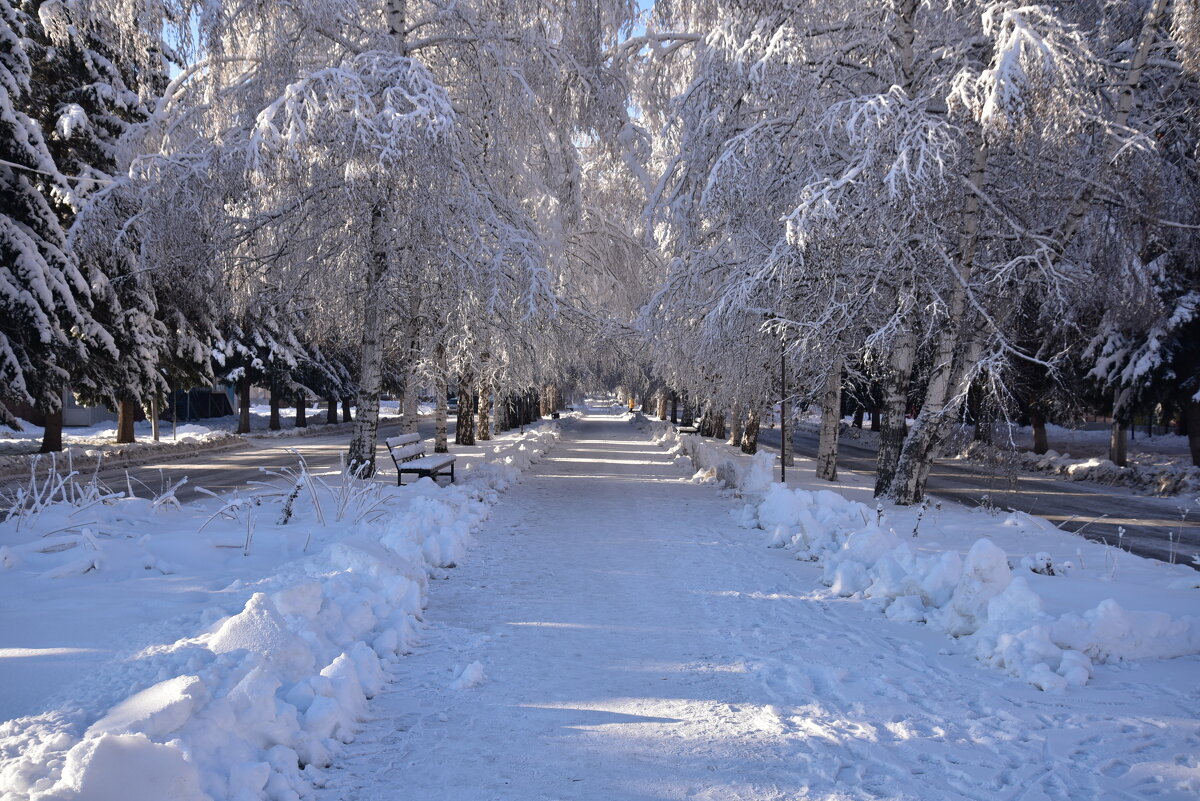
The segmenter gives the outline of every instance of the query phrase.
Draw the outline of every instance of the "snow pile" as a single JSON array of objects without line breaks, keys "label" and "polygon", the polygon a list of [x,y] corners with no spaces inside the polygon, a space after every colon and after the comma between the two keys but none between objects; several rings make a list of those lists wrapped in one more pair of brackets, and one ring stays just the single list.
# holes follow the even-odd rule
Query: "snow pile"
[{"label": "snow pile", "polygon": [[484,448],[485,462],[468,465],[462,471],[462,482],[483,490],[495,492],[503,490],[519,479],[520,473],[537,463],[562,432],[558,423],[544,423],[511,440]]},{"label": "snow pile", "polygon": [[449,686],[450,689],[461,690],[472,689],[481,685],[486,682],[486,677],[484,666],[479,661],[474,661],[460,671],[456,670],[457,677]]},{"label": "snow pile", "polygon": [[[1048,691],[1086,684],[1095,664],[1150,658],[1171,658],[1200,652],[1200,619],[1150,611],[1129,611],[1110,598],[1089,609],[1075,609],[1051,616],[1025,575],[1015,575],[1006,553],[987,538],[976,539],[963,556],[958,550],[919,547],[917,538],[885,527],[879,512],[827,490],[814,492],[773,483],[757,503],[746,507],[743,520],[770,532],[767,544],[790,549],[798,558],[820,562],[823,582],[838,596],[862,598],[893,620],[926,623],[960,639],[977,658]],[[1021,562],[1019,573],[1055,575],[1048,555],[1040,554]],[[1038,524],[1026,515],[1015,513],[1000,525]],[[1068,582],[1076,580],[1064,565],[1065,575],[1054,580]]]},{"label": "snow pile", "polygon": [[694,442],[698,437],[680,434],[674,425],[653,420],[649,425],[652,442],[665,448],[676,464],[694,471],[692,481],[703,483],[718,483],[716,465],[697,465],[691,454],[695,451]]},{"label": "snow pile", "polygon": [[731,455],[728,447],[723,443],[692,434],[679,434],[674,425],[655,421],[648,424],[653,443],[664,447],[674,456],[677,463],[689,462],[694,472],[693,481],[699,483],[712,483],[735,491],[741,495],[764,493],[771,485],[775,457],[769,453],[762,452],[748,458]]},{"label": "snow pile", "polygon": [[[557,427],[547,426],[496,446],[493,465],[476,465],[464,483],[441,488],[428,478],[401,488],[376,483],[326,484],[299,470],[277,489],[246,498],[220,499],[197,534],[195,510],[162,499],[149,500],[63,483],[32,512],[12,515],[0,527],[10,577],[33,583],[65,580],[65,593],[77,582],[185,571],[187,559],[229,562],[230,567],[265,560],[268,568],[227,585],[221,595],[246,598],[187,618],[178,638],[145,648],[120,664],[109,691],[47,713],[12,720],[0,726],[0,799],[107,801],[160,798],[189,801],[307,798],[340,747],[352,741],[369,699],[384,687],[387,667],[413,648],[431,576],[462,561],[473,528],[487,516],[487,500],[539,457],[557,436]],[[465,690],[485,681],[482,664],[466,667],[454,685]]]}]

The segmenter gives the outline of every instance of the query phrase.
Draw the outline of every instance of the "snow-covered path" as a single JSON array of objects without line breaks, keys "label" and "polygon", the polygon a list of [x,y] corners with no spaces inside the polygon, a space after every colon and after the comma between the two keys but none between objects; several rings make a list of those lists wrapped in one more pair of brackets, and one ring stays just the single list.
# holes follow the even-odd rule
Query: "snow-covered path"
[{"label": "snow-covered path", "polygon": [[488,801],[672,799],[998,799],[1195,798],[1200,790],[1200,698],[1161,678],[1168,663],[1150,662],[1102,670],[1087,687],[1054,696],[946,649],[946,636],[925,626],[891,622],[825,590],[815,567],[763,546],[761,533],[739,528],[729,514],[737,502],[686,481],[687,476],[631,425],[617,417],[590,416],[568,426],[561,443],[497,507],[466,562],[433,586],[424,644],[398,665],[392,686],[372,702],[372,718],[329,774],[324,800],[389,799]]}]

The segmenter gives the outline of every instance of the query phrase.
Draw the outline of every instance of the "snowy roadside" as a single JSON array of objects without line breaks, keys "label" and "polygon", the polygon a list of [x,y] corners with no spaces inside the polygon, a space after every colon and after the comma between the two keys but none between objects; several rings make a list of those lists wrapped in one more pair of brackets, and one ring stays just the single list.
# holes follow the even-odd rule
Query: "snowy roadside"
[{"label": "snowy roadside", "polygon": [[[1052,448],[1044,455],[1033,454],[1030,429],[1014,427],[1005,434],[997,434],[998,441],[1008,441],[1012,446],[1004,447],[968,440],[964,437],[952,439],[943,459],[1051,475],[1074,481],[1086,481],[1108,486],[1127,487],[1136,493],[1161,497],[1200,494],[1200,468],[1192,465],[1186,436],[1162,435],[1132,440],[1129,444],[1129,465],[1121,468],[1107,458],[1109,432],[1101,430],[1069,429],[1050,424],[1047,429]],[[878,448],[878,432],[852,427],[846,418],[841,424],[840,438]],[[796,429],[819,435],[819,419],[810,418],[795,421]]]},{"label": "snowy roadside", "polygon": [[[99,467],[133,467],[153,461],[181,459],[197,454],[233,450],[245,444],[246,439],[286,438],[321,436],[351,432],[354,422],[329,424],[315,420],[306,427],[287,426],[277,431],[269,430],[269,407],[257,406],[251,409],[251,431],[247,434],[236,434],[237,416],[208,419],[202,423],[184,423],[173,431],[165,423],[159,442],[153,441],[149,421],[141,421],[135,425],[136,442],[127,444],[115,444],[116,431],[111,422],[86,427],[64,429],[63,441],[65,448],[62,453],[43,455],[35,453],[45,430],[29,423],[21,433],[0,428],[0,480],[27,477],[34,468],[44,472],[48,463],[88,475]],[[397,403],[384,405],[381,424],[394,422],[400,419]],[[432,407],[422,405],[420,415],[432,414]]]},{"label": "snowy roadside", "polygon": [[12,455],[0,456],[0,480],[29,477],[32,472],[44,473],[49,469],[62,473],[76,472],[88,476],[102,467],[132,467],[154,461],[180,459],[201,453],[211,453],[232,450],[245,444],[245,440],[240,436],[223,432],[212,432],[204,435],[182,437],[175,441],[165,440],[159,442],[141,441],[122,445],[108,444],[89,446],[67,446],[62,453]]},{"label": "snowy roadside", "polygon": [[962,450],[955,458],[983,464],[995,464],[1004,467],[1053,475],[1075,481],[1085,481],[1112,486],[1128,487],[1137,493],[1162,497],[1200,494],[1200,468],[1191,464],[1190,457],[1172,456],[1156,453],[1133,455],[1127,467],[1120,467],[1104,456],[1075,456],[1052,449],[1041,455],[1029,451],[998,448],[984,443],[973,442]]},{"label": "snowy roadside", "polygon": [[748,457],[731,447],[690,435],[680,436],[671,425],[634,419],[649,428],[656,441],[695,471],[693,481],[712,483],[747,500],[739,521],[744,526],[764,530],[767,546],[788,549],[797,559],[819,563],[831,596],[856,600],[893,620],[927,625],[948,635],[946,648],[970,655],[1044,690],[1057,692],[1085,684],[1099,667],[1138,660],[1186,657],[1177,664],[1181,688],[1188,686],[1200,647],[1200,574],[1188,567],[1141,558],[1112,545],[1089,542],[1024,513],[997,513],[942,503],[913,507],[869,505],[870,490],[858,476],[832,486],[799,476],[786,486],[773,482],[771,454]]},{"label": "snowy roadside", "polygon": [[373,482],[343,484],[339,475],[312,475],[299,466],[254,491],[182,507],[169,491],[156,498],[136,498],[77,481],[45,485],[0,524],[0,632],[0,685],[6,688],[0,708],[10,720],[0,726],[0,799],[107,800],[160,797],[189,801],[307,797],[340,746],[352,740],[368,699],[383,687],[386,666],[413,649],[431,581],[457,564],[498,493],[541,457],[558,436],[558,425],[547,423],[521,434],[510,433],[475,447],[458,449],[458,483],[443,488],[426,478],[401,488]]}]

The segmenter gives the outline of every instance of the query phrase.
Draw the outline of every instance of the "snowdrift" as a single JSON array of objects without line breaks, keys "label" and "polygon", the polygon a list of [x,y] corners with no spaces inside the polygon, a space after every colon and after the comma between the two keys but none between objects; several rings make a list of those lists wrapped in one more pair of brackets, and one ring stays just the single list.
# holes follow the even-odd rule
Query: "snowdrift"
[{"label": "snowdrift", "polygon": [[[743,457],[726,446],[655,423],[654,440],[689,461],[697,479],[718,482],[748,498],[738,522],[767,531],[766,545],[789,550],[796,558],[821,564],[821,580],[835,596],[860,600],[896,621],[926,624],[945,632],[977,659],[1050,692],[1087,684],[1096,665],[1151,658],[1166,659],[1200,653],[1200,618],[1144,607],[1156,604],[1189,611],[1197,609],[1200,575],[1189,568],[1142,559],[1117,548],[1086,542],[1025,513],[991,514],[981,510],[911,507],[871,508],[831,490],[805,490],[771,482],[771,454]],[[1098,594],[1113,594],[1090,607],[1079,602]],[[1052,556],[1052,550],[1077,557],[1073,559]]]},{"label": "snowdrift", "polygon": [[231,800],[293,801],[307,797],[341,746],[352,741],[369,699],[385,686],[388,668],[416,645],[429,582],[464,559],[472,529],[486,517],[489,503],[550,447],[559,429],[551,424],[519,436],[503,438],[466,464],[458,484],[444,488],[425,478],[399,489],[372,482],[335,483],[297,469],[252,495],[220,497],[201,510],[179,507],[168,492],[152,500],[100,488],[65,484],[58,495],[0,523],[0,556],[12,589],[5,603],[20,603],[21,590],[56,582],[64,593],[98,593],[115,581],[124,591],[107,596],[114,603],[144,588],[146,595],[128,599],[151,604],[159,591],[145,582],[201,584],[204,578],[241,573],[241,577],[204,598],[215,605],[167,621],[171,634],[125,656],[72,690],[72,700],[0,725],[0,797],[6,801]]},{"label": "snowdrift", "polygon": [[666,447],[679,463],[689,465],[694,472],[692,480],[698,483],[712,483],[741,494],[746,493],[752,494],[765,491],[772,481],[774,456],[768,453],[759,453],[752,456],[735,455],[730,448],[717,442],[693,435],[680,435],[673,425],[641,418],[640,424],[650,427],[653,441],[661,446]]}]

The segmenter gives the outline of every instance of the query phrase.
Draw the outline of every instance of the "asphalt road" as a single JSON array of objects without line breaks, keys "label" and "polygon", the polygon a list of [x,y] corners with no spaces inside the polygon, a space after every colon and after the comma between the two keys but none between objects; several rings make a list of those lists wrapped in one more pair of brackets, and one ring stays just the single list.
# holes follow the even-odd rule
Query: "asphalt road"
[{"label": "asphalt road", "polygon": [[[991,504],[1002,509],[1013,509],[1043,517],[1064,530],[1077,531],[1091,540],[1118,543],[1118,527],[1126,530],[1120,543],[1137,555],[1191,565],[1193,554],[1200,554],[1200,505],[1193,497],[1159,498],[1135,495],[1125,489],[1084,482],[1068,481],[1045,475],[1008,471],[981,464],[940,462],[933,466],[926,489],[929,495],[974,506]],[[843,438],[839,446],[838,470],[875,476],[876,450],[874,444]],[[792,435],[797,455],[815,459],[819,435],[801,428]],[[778,452],[780,442],[779,429],[762,429],[758,441],[767,449]],[[1188,509],[1187,520],[1181,520],[1181,507]]]},{"label": "asphalt road", "polygon": [[[297,467],[298,459],[293,450],[299,450],[313,473],[335,470],[347,452],[351,433],[344,430],[338,433],[298,437],[248,438],[245,445],[236,450],[209,452],[127,468],[122,466],[100,471],[99,481],[115,490],[125,489],[127,473],[136,494],[142,497],[153,497],[186,476],[187,482],[175,492],[176,497],[182,504],[205,497],[199,488],[218,493],[247,488],[254,482],[272,481],[273,477],[262,472]],[[390,484],[395,483],[396,474],[383,440],[399,433],[399,422],[393,419],[380,425],[376,455],[379,471],[375,479]],[[423,438],[433,438],[435,424],[431,416],[419,419],[418,430]],[[452,416],[448,421],[449,436],[453,439],[456,421]],[[25,479],[14,479],[1,483],[9,485]],[[1,493],[10,486],[0,486]]]}]

